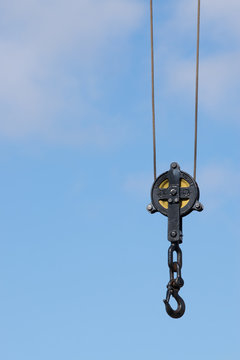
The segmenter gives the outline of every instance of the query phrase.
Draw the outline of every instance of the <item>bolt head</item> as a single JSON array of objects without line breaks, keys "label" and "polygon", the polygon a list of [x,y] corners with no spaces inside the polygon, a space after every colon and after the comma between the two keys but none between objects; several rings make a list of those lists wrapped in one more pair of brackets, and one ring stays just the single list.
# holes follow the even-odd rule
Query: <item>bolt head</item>
[{"label": "bolt head", "polygon": [[177,163],[175,162],[174,161],[171,165],[172,168],[175,169],[177,168]]},{"label": "bolt head", "polygon": [[175,198],[174,201],[176,204],[180,201],[179,200],[178,198]]},{"label": "bolt head", "polygon": [[177,232],[176,231],[172,231],[170,234],[172,238],[173,236],[173,238],[177,236]]},{"label": "bolt head", "polygon": [[147,204],[147,209],[150,213],[153,209],[153,206],[154,205],[150,204],[148,206]]},{"label": "bolt head", "polygon": [[169,198],[168,201],[169,204],[173,203],[173,199],[171,198]]},{"label": "bolt head", "polygon": [[173,194],[173,196],[177,194],[177,190],[176,189],[172,189],[170,192],[172,196]]},{"label": "bolt head", "polygon": [[204,209],[203,205],[199,202],[197,201],[195,204],[195,209],[198,211],[202,211]]}]

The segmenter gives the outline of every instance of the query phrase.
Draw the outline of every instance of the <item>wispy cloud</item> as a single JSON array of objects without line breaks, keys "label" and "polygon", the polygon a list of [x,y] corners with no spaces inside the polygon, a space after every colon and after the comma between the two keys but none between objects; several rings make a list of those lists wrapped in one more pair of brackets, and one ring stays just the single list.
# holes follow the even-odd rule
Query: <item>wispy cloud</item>
[{"label": "wispy cloud", "polygon": [[[206,206],[210,209],[215,210],[220,207],[224,205],[226,209],[233,208],[233,200],[236,196],[236,189],[240,181],[240,173],[229,160],[223,162],[211,163],[202,168],[199,174],[198,180],[204,200]],[[235,205],[237,204],[235,201]]]},{"label": "wispy cloud", "polygon": [[[239,93],[240,72],[239,68],[240,56],[240,49],[238,40],[240,33],[240,25],[238,17],[240,5],[238,0],[231,0],[227,2],[223,0],[218,1],[214,0],[208,1],[202,0],[201,27],[200,72],[200,108],[210,114],[212,118],[234,122],[239,124],[240,113],[239,108],[239,100],[236,94]],[[165,91],[172,94],[177,93],[186,98],[193,98],[195,82],[195,58],[196,36],[197,3],[190,0],[180,1],[175,1],[169,16],[159,27],[158,32],[159,43],[158,56],[164,70],[161,76],[165,76]]]},{"label": "wispy cloud", "polygon": [[[139,25],[143,15],[143,3],[135,0],[79,0],[42,1],[32,0],[11,0],[0,4],[0,16],[1,26],[0,49],[1,54],[0,63],[0,106],[1,110],[0,131],[2,136],[17,138],[35,135],[52,141],[85,143],[88,139],[99,137],[101,141],[106,143],[107,134],[97,121],[96,110],[93,117],[90,105],[101,86],[97,84],[99,68],[95,68],[103,58],[104,54],[111,46],[113,40],[119,40],[131,34]],[[82,120],[87,117],[96,119],[87,125],[82,124]]]}]

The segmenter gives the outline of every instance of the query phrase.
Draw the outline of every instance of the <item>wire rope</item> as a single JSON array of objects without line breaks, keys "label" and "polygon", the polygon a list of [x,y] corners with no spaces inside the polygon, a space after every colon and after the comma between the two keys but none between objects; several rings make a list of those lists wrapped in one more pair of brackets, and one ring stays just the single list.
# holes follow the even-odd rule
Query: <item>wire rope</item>
[{"label": "wire rope", "polygon": [[197,160],[197,152],[198,132],[198,108],[199,88],[199,57],[200,37],[200,11],[201,5],[200,0],[198,0],[197,22],[197,40],[196,59],[196,74],[195,103],[195,122],[194,141],[194,179],[196,180]]},{"label": "wire rope", "polygon": [[156,135],[155,116],[155,93],[154,74],[154,54],[153,27],[153,2],[154,1],[150,0],[150,13],[151,33],[151,69],[152,89],[152,118],[153,138],[153,164],[154,176],[154,180],[156,180]]},{"label": "wire rope", "polygon": [[[197,19],[197,36],[196,59],[196,69],[195,92],[195,118],[194,141],[194,178],[196,181],[197,160],[197,156],[198,134],[198,113],[199,91],[199,65],[200,31],[200,20],[201,0],[198,0]],[[156,180],[156,132],[155,109],[155,92],[154,57],[154,51],[153,18],[153,0],[150,0],[150,15],[151,37],[151,67],[152,101],[152,118],[153,140],[153,162],[154,180]]]}]

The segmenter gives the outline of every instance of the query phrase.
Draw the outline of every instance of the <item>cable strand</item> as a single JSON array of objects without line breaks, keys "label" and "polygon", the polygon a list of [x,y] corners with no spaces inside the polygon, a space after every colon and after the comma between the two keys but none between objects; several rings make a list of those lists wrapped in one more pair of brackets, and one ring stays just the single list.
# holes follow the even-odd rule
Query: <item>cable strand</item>
[{"label": "cable strand", "polygon": [[153,138],[153,164],[154,176],[154,180],[156,180],[156,135],[155,116],[155,93],[154,74],[154,49],[153,30],[153,5],[152,0],[150,0],[150,12],[151,32],[151,69],[152,89],[152,118]]},{"label": "cable strand", "polygon": [[200,0],[198,0],[198,5],[197,24],[197,40],[196,59],[196,80],[195,99],[195,125],[194,144],[194,179],[196,180],[197,160],[197,151],[198,131],[198,107],[199,87],[199,57],[200,37]]}]

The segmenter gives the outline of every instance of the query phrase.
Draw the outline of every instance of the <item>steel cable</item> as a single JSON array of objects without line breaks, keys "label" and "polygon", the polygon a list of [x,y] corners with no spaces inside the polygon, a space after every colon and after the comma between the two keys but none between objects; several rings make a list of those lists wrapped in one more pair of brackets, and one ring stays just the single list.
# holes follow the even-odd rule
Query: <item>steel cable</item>
[{"label": "steel cable", "polygon": [[151,32],[151,68],[152,88],[152,118],[153,138],[153,160],[154,176],[154,180],[156,180],[156,136],[155,117],[155,95],[154,76],[154,50],[153,31],[153,7],[152,0],[150,0],[150,12]]},{"label": "steel cable", "polygon": [[[194,178],[196,181],[197,159],[197,153],[198,131],[198,109],[199,87],[199,59],[200,37],[200,14],[201,2],[202,1],[198,0],[197,21],[197,38],[196,61],[196,72],[195,95],[195,119],[194,142]],[[154,39],[153,32],[153,0],[150,0],[150,13],[151,35],[151,68],[152,90],[152,118],[153,140],[153,160],[154,176],[154,180],[156,180],[156,136],[155,113],[155,95],[154,72],[154,42],[153,37]]]},{"label": "steel cable", "polygon": [[195,124],[194,143],[194,179],[196,180],[197,159],[197,150],[198,130],[198,107],[199,87],[199,54],[200,34],[200,0],[198,0],[198,5],[197,24],[197,36],[196,65],[196,80],[195,99]]}]

